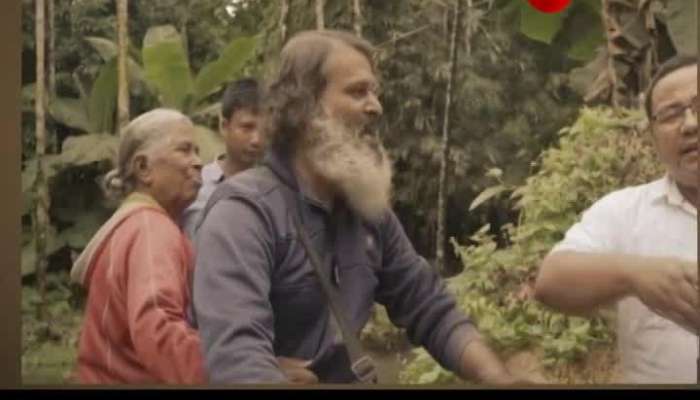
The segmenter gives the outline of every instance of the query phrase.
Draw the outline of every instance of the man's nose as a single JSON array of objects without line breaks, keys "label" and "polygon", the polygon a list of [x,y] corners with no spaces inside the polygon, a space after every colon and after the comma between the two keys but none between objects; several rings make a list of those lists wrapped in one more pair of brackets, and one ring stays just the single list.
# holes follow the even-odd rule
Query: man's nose
[{"label": "man's nose", "polygon": [[376,95],[371,94],[368,99],[365,105],[365,113],[369,115],[374,119],[382,115],[383,109]]},{"label": "man's nose", "polygon": [[200,172],[203,166],[203,163],[199,155],[195,153],[196,154],[193,154],[192,166]]},{"label": "man's nose", "polygon": [[682,130],[685,135],[697,135],[697,130],[698,126],[697,121],[697,112],[690,108],[686,108],[684,113],[684,117],[683,121]]},{"label": "man's nose", "polygon": [[250,138],[250,143],[249,141],[250,146],[256,149],[258,149],[262,147],[262,138],[260,130],[256,128],[253,131]]}]

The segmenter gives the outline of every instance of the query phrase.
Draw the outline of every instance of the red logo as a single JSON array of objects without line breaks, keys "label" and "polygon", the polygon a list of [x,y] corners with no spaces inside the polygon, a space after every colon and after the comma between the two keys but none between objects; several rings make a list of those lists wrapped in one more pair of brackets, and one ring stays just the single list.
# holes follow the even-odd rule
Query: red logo
[{"label": "red logo", "polygon": [[532,7],[542,12],[547,13],[555,13],[559,12],[563,10],[571,4],[571,0],[528,0],[528,1]]}]

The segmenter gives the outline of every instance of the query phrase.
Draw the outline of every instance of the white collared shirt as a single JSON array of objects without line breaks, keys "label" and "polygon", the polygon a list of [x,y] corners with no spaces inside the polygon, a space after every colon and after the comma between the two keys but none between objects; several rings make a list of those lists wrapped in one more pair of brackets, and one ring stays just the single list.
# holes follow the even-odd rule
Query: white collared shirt
[{"label": "white collared shirt", "polygon": [[[671,257],[697,262],[697,209],[685,199],[670,178],[666,176],[653,182],[612,192],[599,200],[583,213],[582,220],[571,227],[567,232],[564,240],[555,246],[552,252],[564,250],[588,252],[629,254],[653,257]],[[617,302],[617,336],[625,383],[696,384],[698,349],[698,339],[696,334],[654,313],[635,297],[627,297]]]}]

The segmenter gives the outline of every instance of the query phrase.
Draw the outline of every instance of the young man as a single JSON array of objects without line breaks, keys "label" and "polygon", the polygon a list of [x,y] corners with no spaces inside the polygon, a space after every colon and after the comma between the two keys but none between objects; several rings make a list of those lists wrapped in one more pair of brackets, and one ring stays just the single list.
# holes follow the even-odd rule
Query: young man
[{"label": "young man", "polygon": [[700,326],[700,307],[698,299],[697,235],[698,182],[697,59],[678,57],[662,65],[647,91],[646,110],[659,159],[665,165],[667,172],[663,178],[647,184],[614,191],[593,204],[544,260],[536,284],[536,295],[539,300],[563,312],[587,316],[603,306],[615,304],[617,309],[617,335],[625,383],[695,383],[698,352],[698,330]]},{"label": "young man", "polygon": [[203,184],[196,199],[183,215],[182,225],[189,238],[193,239],[196,227],[200,221],[202,211],[213,191],[223,180],[255,165],[263,153],[265,142],[260,131],[259,105],[261,100],[261,93],[257,81],[251,78],[244,78],[231,83],[225,89],[221,102],[221,112],[219,129],[224,139],[226,151],[215,160],[205,166],[202,171]]},{"label": "young man", "polygon": [[299,33],[282,50],[280,72],[269,93],[264,124],[273,144],[263,166],[243,172],[219,186],[209,203],[197,237],[197,256],[193,300],[211,383],[283,383],[289,381],[275,355],[306,360],[309,371],[325,383],[350,383],[359,380],[351,368],[348,351],[332,321],[329,306],[292,219],[301,220],[316,250],[325,261],[322,266],[338,293],[338,300],[355,334],[366,324],[375,300],[387,307],[391,320],[406,328],[411,342],[425,347],[440,364],[466,378],[489,384],[509,384],[517,382],[480,338],[474,325],[459,310],[437,274],[413,248],[390,207],[391,163],[371,124],[383,112],[377,96],[377,81],[370,44],[348,33],[326,30]]}]

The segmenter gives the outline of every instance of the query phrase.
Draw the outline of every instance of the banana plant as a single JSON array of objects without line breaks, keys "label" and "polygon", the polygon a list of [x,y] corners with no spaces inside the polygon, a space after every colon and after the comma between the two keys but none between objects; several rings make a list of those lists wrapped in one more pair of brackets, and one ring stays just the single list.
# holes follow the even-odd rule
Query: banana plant
[{"label": "banana plant", "polygon": [[147,32],[143,41],[142,56],[145,81],[151,89],[156,94],[161,105],[177,109],[188,115],[194,114],[211,105],[206,102],[208,97],[219,90],[223,84],[239,75],[243,67],[255,54],[258,43],[258,37],[241,37],[233,39],[223,50],[218,58],[204,66],[198,73],[194,74],[191,70],[186,52],[180,35],[174,27],[170,25],[151,27]]}]

